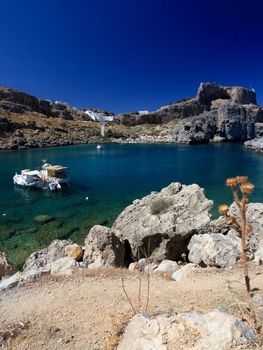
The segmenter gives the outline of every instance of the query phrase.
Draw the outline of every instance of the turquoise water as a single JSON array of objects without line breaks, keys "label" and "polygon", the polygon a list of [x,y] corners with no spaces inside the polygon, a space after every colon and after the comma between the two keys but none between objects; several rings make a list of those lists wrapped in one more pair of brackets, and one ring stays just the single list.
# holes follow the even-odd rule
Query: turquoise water
[{"label": "turquoise water", "polygon": [[[231,202],[231,195],[223,183],[227,177],[238,175],[248,175],[250,180],[256,185],[256,190],[250,200],[257,201],[263,201],[263,155],[258,154],[243,150],[242,146],[238,144],[204,145],[104,145],[103,150],[97,151],[96,145],[86,145],[55,148],[36,149],[19,151],[0,151],[0,251],[5,251],[10,259],[19,267],[31,252],[46,246],[55,238],[65,238],[82,243],[90,228],[95,224],[111,225],[121,210],[135,199],[143,196],[154,190],[158,190],[174,181],[179,181],[186,184],[197,183],[204,188],[207,196],[215,201],[215,209],[221,202]],[[26,168],[34,168],[40,166],[42,159],[69,167],[70,185],[61,192],[53,193],[46,191],[18,188],[13,185],[12,177],[16,171]],[[55,220],[44,225],[38,225],[34,223],[33,218],[42,214],[47,214],[53,216]]]}]

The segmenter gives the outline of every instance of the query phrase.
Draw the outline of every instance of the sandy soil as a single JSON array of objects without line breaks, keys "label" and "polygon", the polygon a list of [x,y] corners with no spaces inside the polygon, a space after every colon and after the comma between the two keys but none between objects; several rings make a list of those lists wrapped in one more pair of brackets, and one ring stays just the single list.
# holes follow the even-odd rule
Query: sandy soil
[{"label": "sandy soil", "polygon": [[[116,332],[120,331],[133,313],[122,289],[120,276],[124,276],[125,286],[135,308],[138,304],[139,276],[141,276],[143,289],[142,294],[143,303],[145,307],[147,292],[147,281],[146,276],[119,269],[109,269],[101,271],[95,271],[72,277],[62,278],[46,276],[26,286],[19,287],[0,293],[0,331],[2,332],[13,324],[15,328],[21,322],[28,325],[25,329],[17,331],[17,335],[5,343],[4,349],[27,350],[36,350],[40,349],[51,350],[61,349],[94,350],[112,349],[112,345],[116,339]],[[159,275],[152,274],[150,278],[150,287],[148,313],[152,315],[159,313],[175,311],[206,311],[216,308],[227,310],[238,301],[246,300],[243,283],[242,272],[240,265],[227,270],[213,268],[205,269],[200,269],[185,280],[179,283]],[[252,286],[263,290],[263,267],[251,264]]]}]

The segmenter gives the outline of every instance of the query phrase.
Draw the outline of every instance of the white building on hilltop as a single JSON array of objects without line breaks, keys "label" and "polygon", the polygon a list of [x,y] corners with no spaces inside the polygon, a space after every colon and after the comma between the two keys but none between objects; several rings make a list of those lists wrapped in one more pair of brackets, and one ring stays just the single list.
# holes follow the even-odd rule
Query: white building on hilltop
[{"label": "white building on hilltop", "polygon": [[139,115],[145,115],[149,114],[149,111],[147,110],[141,110],[143,111],[138,111]]},{"label": "white building on hilltop", "polygon": [[110,122],[114,121],[115,117],[113,115],[107,116],[101,113],[98,113],[91,110],[86,110],[85,113],[87,115],[94,121],[103,122]]}]

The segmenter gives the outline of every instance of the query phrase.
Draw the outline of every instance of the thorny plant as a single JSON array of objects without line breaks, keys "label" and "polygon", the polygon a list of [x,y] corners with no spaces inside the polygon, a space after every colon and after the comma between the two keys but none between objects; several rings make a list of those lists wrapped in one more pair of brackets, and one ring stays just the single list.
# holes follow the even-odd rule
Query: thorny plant
[{"label": "thorny plant", "polygon": [[[250,344],[253,345],[257,348],[263,349],[263,324],[262,311],[263,311],[260,297],[261,295],[257,289],[253,294],[253,298],[249,298],[248,302],[240,300],[240,296],[237,290],[234,286],[234,283],[241,283],[238,281],[234,281],[226,280],[228,290],[233,297],[234,298],[234,302],[228,306],[227,310],[229,311],[240,319],[247,322],[253,331],[255,338]],[[257,300],[256,296],[259,296],[259,299]]]},{"label": "thorny plant", "polygon": [[[143,311],[142,300],[142,279],[140,274],[138,277],[138,301],[137,305],[134,305],[126,289],[123,277],[121,277],[121,285],[124,293],[128,302],[132,309],[134,315],[138,312],[142,312],[147,313],[149,303],[150,295],[150,271],[148,258],[149,254],[146,253],[145,249],[141,248],[142,252],[146,258],[145,264],[144,271],[146,274],[146,284],[147,282],[146,298],[145,307]],[[148,243],[148,251],[149,253],[150,244],[150,240]]]},{"label": "thorny plant", "polygon": [[[224,204],[219,206],[219,212],[226,217],[226,222],[234,227],[239,234],[241,238],[242,248],[242,256],[243,270],[247,293],[250,297],[251,295],[250,278],[249,278],[247,253],[250,249],[248,242],[248,239],[251,234],[252,230],[252,226],[247,223],[246,214],[246,208],[248,203],[248,199],[249,195],[253,192],[254,188],[253,184],[248,182],[248,178],[245,176],[238,176],[234,178],[229,178],[226,180],[226,184],[231,190],[233,194],[234,200],[237,206],[240,213],[241,219],[241,223],[238,223],[237,217],[230,214],[228,205]],[[242,199],[239,198],[239,192],[243,193],[242,194]]]}]

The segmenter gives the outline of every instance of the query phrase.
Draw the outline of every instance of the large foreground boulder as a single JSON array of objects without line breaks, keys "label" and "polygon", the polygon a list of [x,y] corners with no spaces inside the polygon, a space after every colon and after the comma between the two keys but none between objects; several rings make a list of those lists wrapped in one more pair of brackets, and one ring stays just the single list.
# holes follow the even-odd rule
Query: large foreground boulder
[{"label": "large foreground boulder", "polygon": [[129,323],[119,344],[116,350],[128,350],[132,349],[141,350],[167,350],[174,349],[197,350],[227,350],[234,346],[247,344],[255,339],[253,331],[249,325],[244,322],[237,319],[231,315],[215,310],[205,314],[193,313],[183,313],[170,316],[160,316],[149,318],[141,314],[135,315]]},{"label": "large foreground boulder", "polygon": [[241,240],[238,236],[226,235],[213,233],[209,234],[195,235],[192,237],[188,246],[189,252],[188,258],[191,263],[208,266],[225,267],[230,267],[234,265],[241,256]]},{"label": "large foreground boulder", "polygon": [[3,277],[14,274],[15,273],[15,269],[13,265],[7,258],[4,252],[0,252],[0,280]]},{"label": "large foreground boulder", "polygon": [[179,183],[173,183],[159,192],[153,193],[141,199],[135,201],[122,212],[114,223],[112,228],[117,236],[124,241],[126,252],[130,250],[130,254],[135,261],[143,257],[150,256],[151,260],[160,261],[165,259],[176,260],[180,258],[181,254],[186,252],[188,242],[192,235],[204,232],[209,225],[210,221],[210,216],[209,212],[212,207],[213,202],[205,197],[204,193],[202,188],[195,184],[187,186]]},{"label": "large foreground boulder", "polygon": [[114,266],[119,267],[124,266],[124,247],[122,243],[112,230],[104,226],[98,225],[93,226],[85,240],[85,251],[83,261],[85,266],[92,268],[106,266]]}]

